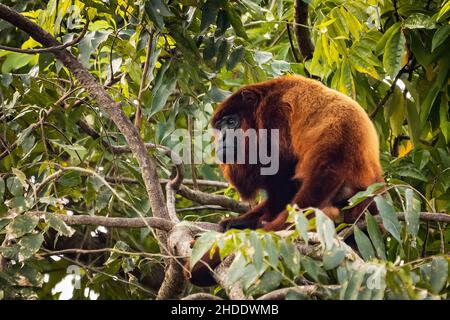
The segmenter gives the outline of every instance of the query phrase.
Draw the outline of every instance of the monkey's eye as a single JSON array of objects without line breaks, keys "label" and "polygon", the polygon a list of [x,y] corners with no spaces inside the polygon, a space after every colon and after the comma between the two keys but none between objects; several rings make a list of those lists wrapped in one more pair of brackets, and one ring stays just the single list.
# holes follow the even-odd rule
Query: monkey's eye
[{"label": "monkey's eye", "polygon": [[227,124],[233,126],[236,124],[236,120],[233,118],[228,118],[227,120]]}]

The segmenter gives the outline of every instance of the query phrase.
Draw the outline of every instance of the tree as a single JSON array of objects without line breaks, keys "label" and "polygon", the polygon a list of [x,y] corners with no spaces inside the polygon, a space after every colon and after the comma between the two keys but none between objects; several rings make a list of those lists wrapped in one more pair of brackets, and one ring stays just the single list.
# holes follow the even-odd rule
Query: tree
[{"label": "tree", "polygon": [[[448,85],[450,61],[448,56],[450,4],[449,0],[414,3],[404,0],[343,1],[253,1],[120,1],[78,0],[22,1],[8,0],[0,5],[0,133],[0,298],[59,298],[54,286],[68,275],[76,280],[72,298],[210,298],[307,298],[319,299],[446,298],[448,293],[450,178]],[[313,77],[357,100],[370,115],[379,133],[388,197],[374,197],[381,216],[366,215],[352,225],[335,225],[317,210],[290,209],[295,230],[277,233],[246,230],[221,233],[216,223],[223,214],[243,213],[250,205],[239,201],[235,191],[222,181],[216,166],[201,151],[208,147],[199,135],[206,127],[214,106],[241,85],[291,73]],[[206,294],[187,284],[183,276],[183,257],[189,256],[194,264],[214,243],[227,258],[216,271],[220,289]],[[375,185],[351,199],[351,206],[377,193],[381,186]],[[180,132],[187,142],[183,158],[192,164],[181,164],[178,152]],[[353,249],[343,242],[351,235],[357,242]],[[201,235],[191,251],[190,244],[197,235]],[[306,219],[314,210],[316,218]]]}]

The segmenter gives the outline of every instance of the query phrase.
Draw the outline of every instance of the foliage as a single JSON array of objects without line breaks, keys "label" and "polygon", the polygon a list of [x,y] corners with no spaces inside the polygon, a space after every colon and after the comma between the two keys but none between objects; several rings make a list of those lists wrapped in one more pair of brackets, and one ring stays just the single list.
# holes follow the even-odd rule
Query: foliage
[{"label": "foliage", "polygon": [[[134,118],[138,106],[142,108],[143,122],[140,133],[143,140],[173,148],[176,142],[171,139],[176,129],[185,128],[194,119],[194,130],[204,130],[215,105],[241,85],[291,73],[314,76],[327,85],[357,100],[372,117],[380,137],[383,167],[392,198],[375,198],[386,230],[380,230],[374,218],[366,215],[367,232],[354,228],[355,240],[364,261],[347,259],[345,246],[328,219],[316,211],[316,219],[303,219],[303,211],[292,210],[292,218],[297,228],[286,236],[256,231],[230,231],[223,235],[205,234],[216,241],[224,255],[235,250],[237,255],[228,277],[228,285],[241,278],[246,294],[260,295],[282,286],[291,286],[300,280],[318,285],[321,298],[445,298],[448,291],[448,259],[450,232],[447,224],[419,221],[419,211],[446,212],[450,209],[449,92],[450,0],[415,1],[403,0],[350,0],[310,1],[311,34],[315,49],[312,60],[297,62],[290,44],[287,25],[292,27],[294,4],[288,0],[227,1],[223,0],[108,0],[69,0],[27,1],[5,0],[3,4],[16,8],[64,43],[80,35],[88,15],[91,21],[83,40],[69,49],[121,105],[127,116]],[[73,291],[73,298],[84,299],[93,294],[110,299],[153,298],[155,293],[154,281],[160,273],[163,260],[153,233],[146,229],[111,229],[68,226],[54,214],[123,217],[152,216],[137,160],[128,153],[115,153],[110,145],[124,145],[125,141],[111,121],[73,80],[69,73],[50,53],[28,54],[0,50],[0,226],[1,254],[10,261],[0,273],[0,298],[59,298],[57,283],[67,276],[71,265],[81,265],[80,287]],[[49,247],[78,235],[110,249],[97,255],[74,253],[50,257]],[[0,19],[0,44],[25,49],[40,48],[39,43]],[[320,241],[319,258],[313,259],[294,249],[300,236],[304,241],[316,226]],[[221,180],[216,165],[202,163],[185,167],[187,177]],[[179,216],[184,220],[218,221],[222,214],[206,209],[182,211]],[[158,161],[158,172],[162,178],[170,177],[170,163],[162,152],[150,151]],[[81,167],[108,178],[107,182],[92,174],[69,169],[55,179],[51,178],[61,167]],[[203,191],[237,197],[232,188],[220,190],[202,186]],[[177,195],[177,209],[192,208],[194,203]],[[370,289],[366,280],[375,274],[382,284],[374,290]],[[95,130],[100,139],[83,130],[83,123]],[[397,211],[406,212],[406,224],[396,218]],[[199,258],[206,248],[197,246],[193,253]],[[352,201],[357,202],[375,192],[370,190]],[[119,180],[124,177],[136,180],[131,184]],[[48,212],[39,218],[32,211]],[[292,292],[289,298],[305,298]],[[148,63],[147,73],[143,74],[146,59]]]}]

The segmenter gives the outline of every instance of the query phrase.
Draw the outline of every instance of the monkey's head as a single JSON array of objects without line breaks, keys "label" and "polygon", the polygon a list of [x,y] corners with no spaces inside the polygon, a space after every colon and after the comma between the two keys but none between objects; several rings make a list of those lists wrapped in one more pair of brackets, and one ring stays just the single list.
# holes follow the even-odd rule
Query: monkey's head
[{"label": "monkey's head", "polygon": [[[256,121],[256,113],[262,99],[259,91],[255,88],[249,88],[247,87],[236,92],[223,102],[219,106],[215,112],[211,121],[212,125],[215,130],[216,142],[216,150],[219,160],[225,163],[239,163],[238,157],[240,152],[248,153],[245,147],[245,139],[249,139],[249,135],[254,133],[248,129],[258,129]],[[230,159],[230,151],[233,153]],[[228,153],[227,157],[224,153]]]},{"label": "monkey's head", "polygon": [[245,130],[251,128],[256,128],[256,123],[254,123],[255,113],[262,99],[260,90],[253,88],[247,87],[232,94],[229,98],[222,102],[216,110],[211,121],[212,127],[220,131],[230,129],[234,130],[239,128]]},{"label": "monkey's head", "polygon": [[247,199],[252,199],[255,194],[256,177],[260,174],[258,170],[259,166],[257,155],[257,143],[258,145],[257,129],[259,129],[257,118],[258,110],[263,103],[263,96],[259,88],[252,86],[248,86],[243,89],[239,90],[219,105],[214,114],[211,123],[215,131],[216,157],[221,163],[221,168],[226,179],[232,183],[238,190],[242,198]]}]

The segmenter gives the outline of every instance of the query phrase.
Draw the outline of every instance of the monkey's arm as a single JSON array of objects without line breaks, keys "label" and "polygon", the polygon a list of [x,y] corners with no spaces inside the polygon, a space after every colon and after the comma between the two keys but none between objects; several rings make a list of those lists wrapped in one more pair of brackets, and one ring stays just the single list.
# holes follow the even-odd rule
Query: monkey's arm
[{"label": "monkey's arm", "polygon": [[261,223],[263,216],[268,214],[268,209],[269,205],[267,200],[262,202],[252,209],[244,214],[240,215],[241,216],[235,217],[225,218],[220,221],[220,224],[225,231],[233,228],[236,229],[255,229],[261,226]]}]

